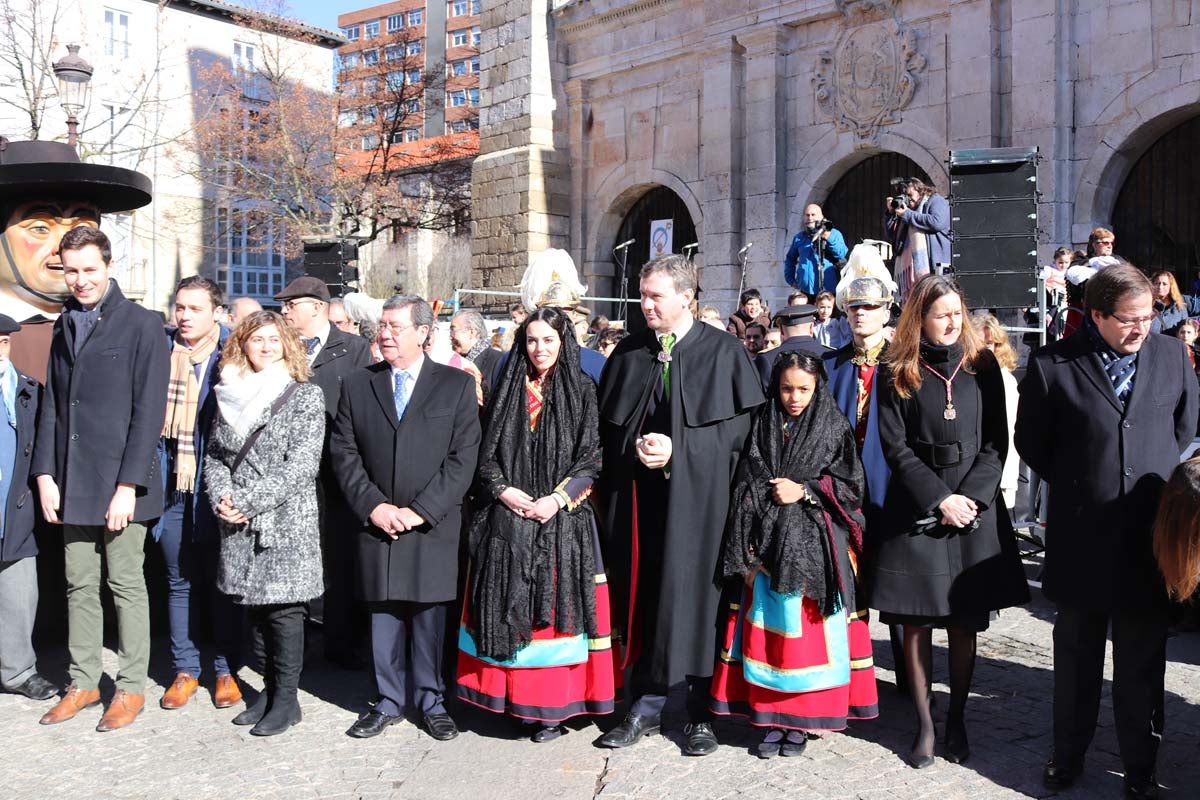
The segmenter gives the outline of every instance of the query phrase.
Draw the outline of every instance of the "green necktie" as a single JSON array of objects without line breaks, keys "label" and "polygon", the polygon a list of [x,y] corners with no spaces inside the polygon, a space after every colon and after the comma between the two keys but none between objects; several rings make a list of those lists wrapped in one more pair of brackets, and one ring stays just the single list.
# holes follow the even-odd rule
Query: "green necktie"
[{"label": "green necktie", "polygon": [[663,370],[662,374],[664,399],[669,399],[670,395],[670,371],[671,363],[670,356],[674,345],[676,341],[676,334],[670,333],[661,338],[661,343],[662,352],[667,356],[663,359]]}]

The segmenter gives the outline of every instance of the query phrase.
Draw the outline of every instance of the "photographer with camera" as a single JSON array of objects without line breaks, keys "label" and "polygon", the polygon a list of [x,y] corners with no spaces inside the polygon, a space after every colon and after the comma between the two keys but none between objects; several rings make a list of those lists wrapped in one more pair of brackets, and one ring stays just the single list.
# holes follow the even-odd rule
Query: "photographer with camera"
[{"label": "photographer with camera", "polygon": [[809,204],[804,211],[804,228],[795,235],[785,258],[784,270],[786,283],[811,297],[822,291],[835,291],[839,278],[838,272],[847,257],[848,251],[843,235],[824,217],[822,209],[817,204]]},{"label": "photographer with camera", "polygon": [[933,266],[940,263],[949,265],[951,261],[950,232],[950,208],[947,200],[918,178],[898,178],[891,181],[895,195],[885,200],[887,212],[885,223],[886,234],[895,254],[894,273],[901,302],[906,299],[913,285],[924,275],[932,271]]}]

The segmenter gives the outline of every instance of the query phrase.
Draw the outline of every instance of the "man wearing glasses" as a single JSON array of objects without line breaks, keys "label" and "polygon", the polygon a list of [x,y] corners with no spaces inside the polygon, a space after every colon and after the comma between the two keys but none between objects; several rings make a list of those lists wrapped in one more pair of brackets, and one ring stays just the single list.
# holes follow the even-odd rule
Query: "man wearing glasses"
[{"label": "man wearing glasses", "polygon": [[1197,382],[1181,341],[1149,333],[1154,319],[1152,284],[1134,265],[1121,264],[1101,270],[1087,282],[1085,323],[1075,334],[1041,349],[1031,359],[1020,392],[1014,443],[1022,458],[1051,487],[1042,592],[1058,606],[1054,630],[1053,750],[1043,776],[1046,788],[1058,792],[1073,784],[1083,771],[1085,754],[1094,734],[1101,695],[1106,637],[1111,623],[1114,666],[1112,690],[1117,739],[1125,771],[1125,797],[1157,797],[1156,760],[1163,729],[1167,598],[1152,554],[1152,530],[1160,489],[1192,440],[1197,421]]},{"label": "man wearing glasses", "polygon": [[310,616],[322,622],[326,660],[348,669],[362,668],[366,664],[355,652],[356,632],[365,633],[365,614],[358,620],[354,614],[353,548],[339,538],[350,525],[351,514],[334,477],[330,461],[329,438],[343,382],[350,374],[371,364],[370,344],[362,337],[344,332],[331,323],[329,313],[331,297],[326,284],[316,277],[301,276],[290,283],[274,298],[282,303],[282,314],[305,344],[312,373],[311,381],[323,390],[326,410],[326,435],[318,486],[326,591],[323,599],[310,604]]}]

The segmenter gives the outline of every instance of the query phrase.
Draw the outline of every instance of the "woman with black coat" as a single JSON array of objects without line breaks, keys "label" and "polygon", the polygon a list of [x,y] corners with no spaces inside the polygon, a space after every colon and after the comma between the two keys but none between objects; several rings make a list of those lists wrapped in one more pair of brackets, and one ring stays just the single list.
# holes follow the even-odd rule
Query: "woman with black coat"
[{"label": "woman with black coat", "polygon": [[965,318],[965,301],[955,281],[931,274],[918,281],[902,312],[895,337],[885,357],[878,404],[880,439],[892,473],[881,531],[872,531],[868,545],[869,604],[880,611],[882,623],[904,625],[904,656],[919,725],[909,761],[916,769],[932,765],[935,736],[929,703],[933,627],[948,629],[951,697],[944,745],[947,759],[959,764],[969,756],[964,715],[974,665],[977,633],[987,628],[991,612],[1027,602],[1029,597],[1010,521],[998,492],[1009,439],[1002,377],[998,364]]}]

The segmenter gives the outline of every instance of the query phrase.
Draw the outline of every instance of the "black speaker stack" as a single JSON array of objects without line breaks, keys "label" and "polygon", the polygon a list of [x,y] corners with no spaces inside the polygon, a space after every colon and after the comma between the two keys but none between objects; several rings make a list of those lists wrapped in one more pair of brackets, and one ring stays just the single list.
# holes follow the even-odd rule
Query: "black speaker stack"
[{"label": "black speaker stack", "polygon": [[338,297],[353,289],[352,285],[358,278],[357,260],[358,256],[357,243],[338,240],[326,240],[304,243],[304,274],[319,279],[328,285],[331,296]]},{"label": "black speaker stack", "polygon": [[1025,307],[1037,304],[1038,242],[1037,208],[1039,195],[1037,186],[1038,148],[998,148],[951,151],[949,165],[951,191],[952,269],[972,308],[1002,308]]}]

